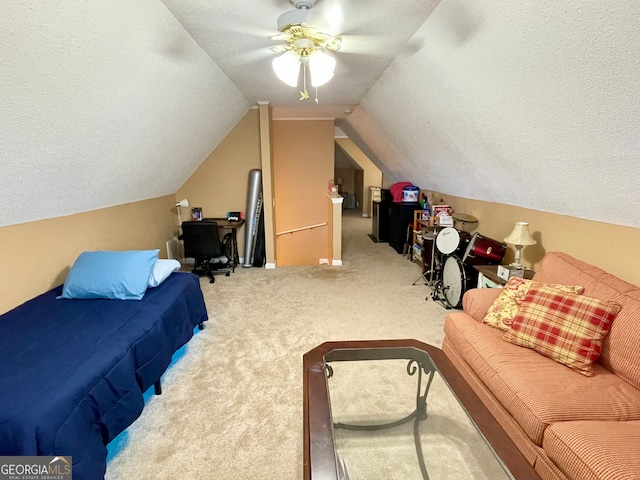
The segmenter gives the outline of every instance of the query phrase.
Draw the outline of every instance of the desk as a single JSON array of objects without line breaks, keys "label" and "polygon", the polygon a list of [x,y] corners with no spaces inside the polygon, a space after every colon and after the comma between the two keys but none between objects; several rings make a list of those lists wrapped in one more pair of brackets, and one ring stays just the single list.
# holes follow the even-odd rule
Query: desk
[{"label": "desk", "polygon": [[227,218],[203,218],[204,221],[212,221],[216,222],[218,227],[227,230],[231,230],[231,256],[232,272],[235,272],[235,268],[239,263],[239,256],[237,244],[237,229],[241,227],[245,224],[245,220],[242,219],[235,221],[228,220]]}]

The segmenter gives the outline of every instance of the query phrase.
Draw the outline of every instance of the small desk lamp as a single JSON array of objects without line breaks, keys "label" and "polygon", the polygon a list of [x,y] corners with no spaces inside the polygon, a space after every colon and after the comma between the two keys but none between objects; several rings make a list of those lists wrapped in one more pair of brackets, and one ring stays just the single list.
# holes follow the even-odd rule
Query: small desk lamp
[{"label": "small desk lamp", "polygon": [[182,199],[182,200],[178,202],[175,204],[177,211],[179,226],[180,227],[182,223],[181,219],[180,210],[182,208],[188,208],[190,204],[188,200],[186,199]]},{"label": "small desk lamp", "polygon": [[514,245],[516,249],[514,262],[509,265],[511,266],[520,269],[524,268],[520,262],[521,256],[521,251],[523,246],[532,245],[537,243],[535,239],[533,239],[529,232],[528,223],[524,222],[516,222],[515,227],[511,234],[504,238],[504,242]]}]

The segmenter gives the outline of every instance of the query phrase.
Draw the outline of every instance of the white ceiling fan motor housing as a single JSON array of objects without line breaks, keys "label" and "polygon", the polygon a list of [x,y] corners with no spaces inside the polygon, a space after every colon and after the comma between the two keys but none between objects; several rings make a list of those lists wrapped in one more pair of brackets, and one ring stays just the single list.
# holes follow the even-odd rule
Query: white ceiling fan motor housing
[{"label": "white ceiling fan motor housing", "polygon": [[311,9],[315,4],[317,0],[291,0],[296,9]]},{"label": "white ceiling fan motor housing", "polygon": [[277,20],[277,25],[278,31],[283,31],[287,29],[293,25],[301,25],[306,24],[307,19],[309,10],[304,9],[300,10],[295,10],[289,11],[279,16]]},{"label": "white ceiling fan motor housing", "polygon": [[301,25],[306,24],[310,9],[316,4],[316,0],[290,0],[296,8],[296,10],[289,11],[279,16],[277,22],[277,27],[279,31],[283,31],[293,25]]}]

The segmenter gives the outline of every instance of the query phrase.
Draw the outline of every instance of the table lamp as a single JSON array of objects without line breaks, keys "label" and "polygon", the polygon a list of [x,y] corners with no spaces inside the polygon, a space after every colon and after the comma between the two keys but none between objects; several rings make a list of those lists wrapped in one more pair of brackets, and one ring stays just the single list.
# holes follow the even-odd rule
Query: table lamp
[{"label": "table lamp", "polygon": [[505,237],[503,242],[514,245],[516,249],[514,262],[509,265],[512,267],[520,269],[524,268],[520,262],[522,246],[532,245],[537,243],[530,234],[527,222],[516,222],[514,230],[506,237]]},{"label": "table lamp", "polygon": [[179,227],[180,227],[182,223],[181,219],[180,210],[182,208],[188,208],[190,204],[189,203],[188,199],[182,199],[182,200],[178,202],[175,204],[177,211]]}]

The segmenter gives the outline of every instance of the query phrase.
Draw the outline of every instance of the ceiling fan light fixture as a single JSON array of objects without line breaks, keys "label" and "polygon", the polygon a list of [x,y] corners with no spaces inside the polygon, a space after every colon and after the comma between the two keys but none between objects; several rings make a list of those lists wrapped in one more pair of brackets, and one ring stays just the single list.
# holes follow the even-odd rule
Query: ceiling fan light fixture
[{"label": "ceiling fan light fixture", "polygon": [[273,59],[272,64],[273,69],[279,79],[288,85],[295,87],[298,85],[298,80],[300,69],[300,58],[294,51],[290,50],[279,56]]},{"label": "ceiling fan light fixture", "polygon": [[313,87],[318,87],[324,85],[333,77],[336,64],[336,59],[322,51],[314,51],[309,57],[309,67],[311,78],[311,83]]},{"label": "ceiling fan light fixture", "polygon": [[314,43],[311,39],[303,37],[304,38],[300,38],[296,39],[293,43],[293,46],[296,51],[304,51],[302,50],[312,51],[315,47]]}]

